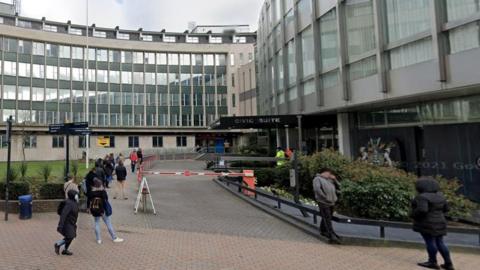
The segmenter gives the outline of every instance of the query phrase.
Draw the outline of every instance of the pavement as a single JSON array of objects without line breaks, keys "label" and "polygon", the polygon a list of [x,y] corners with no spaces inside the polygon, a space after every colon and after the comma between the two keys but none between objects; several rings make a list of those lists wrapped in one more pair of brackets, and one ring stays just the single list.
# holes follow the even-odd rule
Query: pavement
[{"label": "pavement", "polygon": [[[129,200],[111,200],[113,207],[113,223],[120,237],[124,238],[126,242],[117,244],[110,241],[104,226],[102,234],[104,242],[101,246],[95,242],[92,217],[86,214],[80,214],[78,225],[78,238],[74,240],[71,249],[74,253],[72,257],[54,255],[53,243],[60,238],[55,229],[59,218],[55,213],[34,215],[31,220],[19,220],[13,214],[8,222],[0,221],[0,269],[154,269],[203,269],[210,270],[277,269],[333,269],[337,270],[348,269],[403,269],[407,270],[418,269],[416,263],[425,260],[425,251],[416,249],[376,247],[338,246],[328,245],[277,219],[255,208],[242,200],[231,195],[207,177],[152,176],[148,178],[158,215],[140,213],[133,215],[135,180],[129,176]],[[480,262],[480,254],[452,253],[457,269],[470,270],[477,269]],[[192,171],[201,170],[204,163],[192,161],[158,162],[156,169],[171,171],[188,169]]]}]

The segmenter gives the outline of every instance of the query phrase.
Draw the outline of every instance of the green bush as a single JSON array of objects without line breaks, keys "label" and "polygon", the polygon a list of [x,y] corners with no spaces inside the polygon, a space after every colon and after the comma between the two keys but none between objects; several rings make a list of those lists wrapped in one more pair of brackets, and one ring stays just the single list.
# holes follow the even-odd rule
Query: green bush
[{"label": "green bush", "polygon": [[[30,186],[28,182],[10,182],[9,189],[9,199],[12,200],[17,200],[19,196],[24,195],[26,195],[30,193]],[[5,184],[4,182],[0,182],[0,199],[4,200],[5,198]]]},{"label": "green bush", "polygon": [[48,164],[46,164],[41,167],[40,168],[39,173],[44,181],[46,183],[47,183],[52,173],[52,167]]},{"label": "green bush", "polygon": [[257,180],[257,186],[263,187],[268,186],[289,187],[289,166],[280,166],[282,167],[270,168],[260,168],[253,171]]},{"label": "green bush", "polygon": [[77,161],[73,161],[72,163],[71,172],[75,180],[77,178],[79,171],[79,162]]},{"label": "green bush", "polygon": [[63,199],[64,197],[64,192],[63,187],[64,189],[64,184],[62,183],[44,183],[40,186],[39,191],[39,198],[44,199]]},{"label": "green bush", "polygon": [[[13,166],[11,166],[10,169],[10,181],[13,182],[17,180],[19,175],[19,172],[17,168]],[[7,174],[2,174],[4,175],[2,179],[2,181],[6,181],[7,177]]]},{"label": "green bush", "polygon": [[229,167],[242,168],[266,168],[275,166],[276,163],[274,162],[262,161],[235,161],[230,163],[229,162]]},{"label": "green bush", "polygon": [[461,186],[458,179],[449,180],[445,178],[440,176],[436,176],[436,180],[439,182],[441,190],[444,195],[449,203],[450,210],[447,216],[455,218],[461,218],[470,217],[473,210],[479,206],[469,200],[463,195],[458,192],[460,190]]},{"label": "green bush", "polygon": [[28,164],[26,162],[22,162],[19,167],[20,177],[21,180],[24,181],[26,180],[26,177],[28,169]]}]

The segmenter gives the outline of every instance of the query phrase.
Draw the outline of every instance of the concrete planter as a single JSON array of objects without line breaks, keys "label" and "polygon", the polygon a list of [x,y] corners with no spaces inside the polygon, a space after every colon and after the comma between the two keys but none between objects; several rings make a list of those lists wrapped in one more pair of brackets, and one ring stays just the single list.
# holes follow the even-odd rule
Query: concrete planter
[{"label": "concrete planter", "polygon": [[[62,199],[58,199],[54,200],[33,200],[32,204],[33,208],[33,214],[38,213],[45,213],[56,212],[58,207],[59,203],[63,201]],[[9,213],[13,213],[15,214],[19,212],[19,201],[17,200],[9,200]],[[0,200],[0,211],[4,212],[5,210],[5,202],[4,200]],[[79,206],[84,204],[86,200],[82,199],[81,199],[79,203]]]}]

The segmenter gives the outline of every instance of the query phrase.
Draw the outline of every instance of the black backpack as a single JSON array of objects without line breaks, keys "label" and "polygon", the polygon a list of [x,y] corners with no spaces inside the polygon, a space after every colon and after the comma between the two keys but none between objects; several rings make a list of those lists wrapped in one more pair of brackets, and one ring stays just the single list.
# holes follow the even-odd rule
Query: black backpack
[{"label": "black backpack", "polygon": [[60,215],[62,214],[64,208],[66,203],[65,200],[61,202],[60,202],[57,208],[57,214]]},{"label": "black backpack", "polygon": [[95,197],[91,200],[90,205],[90,213],[95,217],[103,216],[104,212],[103,198],[99,197]]}]

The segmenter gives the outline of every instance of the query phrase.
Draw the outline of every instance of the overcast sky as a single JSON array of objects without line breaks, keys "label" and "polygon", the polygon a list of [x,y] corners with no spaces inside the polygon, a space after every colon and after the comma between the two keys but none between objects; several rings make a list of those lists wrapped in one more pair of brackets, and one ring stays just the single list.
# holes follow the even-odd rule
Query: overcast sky
[{"label": "overcast sky", "polygon": [[[98,26],[112,28],[118,25],[122,29],[136,30],[141,27],[145,30],[152,30],[159,31],[165,28],[168,31],[182,32],[187,29],[188,22],[194,21],[198,24],[250,24],[253,31],[257,30],[257,24],[260,8],[265,0],[89,0],[89,25],[94,23]],[[39,18],[45,17],[49,20],[65,22],[70,20],[75,24],[85,24],[86,18],[86,0],[21,0],[22,5],[21,16]],[[5,3],[9,0],[0,0]]]}]

